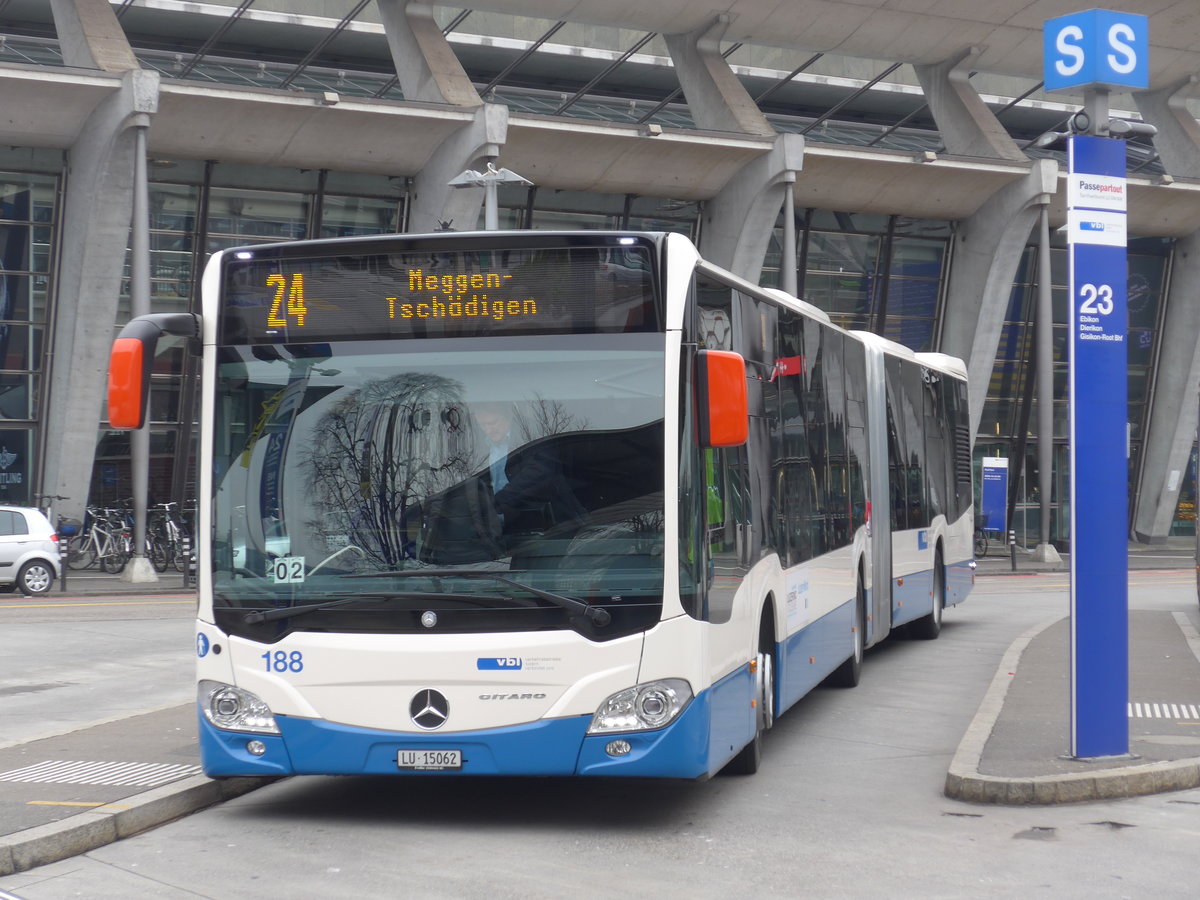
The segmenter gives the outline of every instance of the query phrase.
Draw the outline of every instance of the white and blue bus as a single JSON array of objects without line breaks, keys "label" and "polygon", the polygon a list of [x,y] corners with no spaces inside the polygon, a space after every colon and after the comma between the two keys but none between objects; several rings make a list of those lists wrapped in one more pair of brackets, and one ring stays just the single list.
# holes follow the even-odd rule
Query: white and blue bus
[{"label": "white and blue bus", "polygon": [[778,291],[759,288],[703,260],[692,243],[678,234],[526,231],[387,236],[249,246],[215,253],[203,276],[203,315],[150,315],[131,321],[113,347],[109,417],[115,427],[142,427],[154,345],[164,333],[194,338],[202,346],[197,661],[201,758],[209,776],[316,774],[587,775],[705,778],[721,771],[754,772],[773,718],[821,682],[856,685],[866,649],[902,626],[923,638],[937,637],[944,608],[964,600],[973,582],[971,469],[965,370],[961,362],[837,327],[818,309]]}]

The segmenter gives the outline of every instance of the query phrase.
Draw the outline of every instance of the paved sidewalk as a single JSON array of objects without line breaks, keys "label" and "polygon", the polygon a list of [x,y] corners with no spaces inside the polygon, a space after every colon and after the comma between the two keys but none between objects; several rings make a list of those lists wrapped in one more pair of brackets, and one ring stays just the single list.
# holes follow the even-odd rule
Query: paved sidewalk
[{"label": "paved sidewalk", "polygon": [[1143,795],[1200,786],[1200,636],[1186,614],[1157,611],[1131,611],[1129,626],[1129,756],[1084,760],[1069,758],[1068,618],[1040,624],[1015,641],[1002,660],[991,685],[949,768],[944,792],[950,797],[971,802],[1007,804],[1051,804]]},{"label": "paved sidewalk", "polygon": [[[947,796],[973,802],[1007,804],[1049,804],[1133,796],[1200,786],[1200,636],[1186,614],[1131,610],[1129,628],[1129,757],[1091,760],[1069,759],[1069,621],[1066,617],[1043,623],[1020,637],[1005,654],[990,687],[949,768],[945,788]],[[1180,536],[1158,545],[1129,544],[1129,570],[1179,570],[1192,579],[1196,570],[1196,538]],[[1052,564],[1035,562],[1027,550],[1000,547],[993,541],[988,557],[978,562],[979,577],[1069,574],[1069,555]]]}]

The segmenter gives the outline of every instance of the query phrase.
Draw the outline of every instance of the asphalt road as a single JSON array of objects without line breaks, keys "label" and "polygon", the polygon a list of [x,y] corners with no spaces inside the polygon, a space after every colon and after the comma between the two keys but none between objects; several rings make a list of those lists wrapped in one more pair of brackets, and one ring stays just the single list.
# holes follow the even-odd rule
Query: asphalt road
[{"label": "asphalt road", "polygon": [[[820,689],[787,712],[767,738],[763,768],[752,777],[719,777],[707,783],[574,781],[548,779],[291,778],[146,833],[83,855],[0,879],[0,889],[22,898],[541,897],[1193,897],[1200,843],[1200,789],[1111,802],[1032,808],[962,804],[941,794],[949,763],[1005,651],[1026,629],[1067,612],[1066,578],[1050,575],[982,578],[968,604],[948,612],[938,642],[895,641],[869,652],[861,685],[853,690]],[[142,634],[143,644],[173,642],[181,621],[168,606],[149,620],[92,618],[69,643],[86,664],[89,647],[110,643],[114,657],[131,654],[141,628],[164,628],[161,635]],[[1200,627],[1191,572],[1137,572],[1131,576],[1130,608],[1183,611]],[[157,657],[162,647],[144,646],[153,679],[187,680],[190,689],[190,655]],[[63,614],[63,621],[47,624],[68,635],[72,615],[114,614],[113,608]],[[100,628],[102,636],[89,641],[81,635]]]}]

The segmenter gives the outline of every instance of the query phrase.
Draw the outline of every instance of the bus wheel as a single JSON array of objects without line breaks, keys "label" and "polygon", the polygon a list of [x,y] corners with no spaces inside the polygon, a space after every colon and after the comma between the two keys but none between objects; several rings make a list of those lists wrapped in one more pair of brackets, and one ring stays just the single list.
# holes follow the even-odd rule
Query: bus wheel
[{"label": "bus wheel", "polygon": [[829,675],[827,682],[830,686],[849,688],[857,686],[860,680],[863,659],[865,652],[865,592],[860,575],[858,580],[856,592],[853,630],[853,648],[851,656]]},{"label": "bus wheel", "polygon": [[932,594],[933,606],[930,614],[911,623],[910,632],[913,637],[923,640],[934,640],[940,635],[943,611],[945,602],[945,576],[941,553],[939,549],[934,561]]},{"label": "bus wheel", "polygon": [[774,677],[773,652],[769,650],[760,650],[756,657],[755,685],[756,689],[755,706],[755,718],[756,724],[754,738],[724,767],[724,773],[740,775],[752,775],[758,771],[761,762],[763,734],[774,724]]}]

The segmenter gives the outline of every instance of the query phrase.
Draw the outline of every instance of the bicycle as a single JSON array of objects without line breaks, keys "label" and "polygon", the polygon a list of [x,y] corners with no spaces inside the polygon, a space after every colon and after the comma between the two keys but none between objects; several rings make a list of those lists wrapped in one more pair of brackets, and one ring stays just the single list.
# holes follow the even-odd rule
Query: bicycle
[{"label": "bicycle", "polygon": [[157,571],[162,572],[169,566],[173,565],[178,572],[185,572],[188,562],[185,541],[184,527],[175,517],[172,509],[179,506],[177,502],[158,503],[152,510],[150,522],[147,529],[147,553]]},{"label": "bicycle", "polygon": [[124,525],[124,514],[119,510],[88,508],[89,522],[85,527],[84,532],[69,541],[66,562],[70,569],[79,570],[88,568],[99,563],[102,570],[110,574],[119,574],[130,559]]},{"label": "bicycle", "polygon": [[986,557],[989,546],[989,540],[987,532],[982,529],[976,529],[974,535],[974,557],[979,558]]}]

